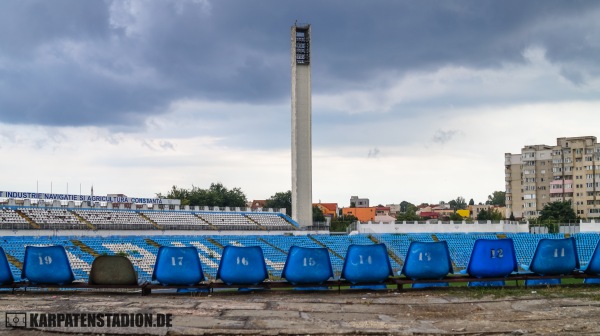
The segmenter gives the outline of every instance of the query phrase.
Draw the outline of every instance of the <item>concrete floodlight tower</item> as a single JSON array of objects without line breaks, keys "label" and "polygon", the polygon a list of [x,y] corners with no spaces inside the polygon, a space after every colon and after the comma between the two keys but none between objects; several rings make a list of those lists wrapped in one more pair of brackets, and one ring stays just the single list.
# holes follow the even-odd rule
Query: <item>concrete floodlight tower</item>
[{"label": "concrete floodlight tower", "polygon": [[296,25],[291,28],[291,93],[292,115],[292,217],[301,226],[312,226],[312,155],[311,124],[311,50],[310,46],[311,34],[310,25]]}]

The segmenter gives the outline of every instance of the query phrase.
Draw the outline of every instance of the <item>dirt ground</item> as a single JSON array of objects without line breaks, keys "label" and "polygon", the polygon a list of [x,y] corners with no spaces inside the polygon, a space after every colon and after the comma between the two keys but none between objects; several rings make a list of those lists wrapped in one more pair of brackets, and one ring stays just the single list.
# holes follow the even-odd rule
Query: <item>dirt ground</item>
[{"label": "dirt ground", "polygon": [[[210,294],[154,293],[148,297],[137,293],[102,292],[0,293],[0,335],[36,335],[47,331],[60,334],[105,334],[200,335],[459,335],[496,335],[529,334],[556,335],[585,334],[594,335],[600,334],[600,287],[576,287],[572,288],[486,289],[460,288],[441,290],[372,291],[333,291],[321,292],[267,291],[248,293],[216,292]],[[6,312],[49,313],[118,313],[126,314],[149,313],[172,314],[172,327],[108,328],[55,327],[17,328],[6,327]]]}]

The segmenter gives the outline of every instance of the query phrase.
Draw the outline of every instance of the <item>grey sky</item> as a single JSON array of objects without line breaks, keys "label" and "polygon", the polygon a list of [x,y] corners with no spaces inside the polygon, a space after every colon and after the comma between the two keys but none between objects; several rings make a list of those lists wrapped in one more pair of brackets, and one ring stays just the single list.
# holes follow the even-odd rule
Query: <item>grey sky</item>
[{"label": "grey sky", "polygon": [[[577,103],[597,105],[600,87],[600,3],[593,1],[369,1],[221,1],[199,0],[177,1],[13,1],[0,2],[0,121],[5,127],[3,148],[20,145],[32,155],[51,150],[60,151],[71,146],[89,154],[88,141],[105,143],[104,151],[130,142],[137,144],[135,148],[152,153],[177,153],[176,162],[192,166],[196,163],[183,159],[199,153],[182,153],[183,143],[199,137],[224,151],[288,153],[290,140],[290,77],[289,28],[295,21],[312,23],[314,149],[328,157],[375,159],[366,161],[370,166],[402,156],[407,145],[429,151],[435,146],[453,151],[452,143],[473,141],[474,120],[489,115],[487,128],[502,134],[505,111],[522,106]],[[574,129],[537,138],[529,134],[515,135],[514,144],[497,147],[500,166],[503,152],[517,151],[529,141],[551,143],[556,137],[585,135]],[[245,180],[230,179],[256,194],[248,197],[265,198],[288,187],[289,166],[281,165],[285,171],[271,190],[243,185]],[[159,192],[171,185],[202,185],[191,176],[182,176],[183,181],[165,180],[153,188],[139,189],[133,181],[129,194]],[[147,167],[167,164],[149,153],[141,160]],[[469,190],[452,190],[430,198],[462,195],[469,199]],[[499,165],[499,180],[486,186],[494,190],[504,188]],[[86,178],[86,162],[80,162],[78,179]],[[84,138],[76,132],[94,135],[76,145],[71,137]],[[32,136],[14,135],[15,124]],[[378,193],[365,187],[363,198]],[[209,176],[207,180],[229,180],[225,176]],[[12,189],[32,189],[27,185],[14,185]],[[121,160],[106,168],[118,170]],[[358,194],[350,188],[339,193]],[[401,201],[383,197],[379,202]],[[344,202],[337,193],[332,201]],[[36,178],[54,179],[52,174]],[[325,193],[314,198],[328,199]]]}]

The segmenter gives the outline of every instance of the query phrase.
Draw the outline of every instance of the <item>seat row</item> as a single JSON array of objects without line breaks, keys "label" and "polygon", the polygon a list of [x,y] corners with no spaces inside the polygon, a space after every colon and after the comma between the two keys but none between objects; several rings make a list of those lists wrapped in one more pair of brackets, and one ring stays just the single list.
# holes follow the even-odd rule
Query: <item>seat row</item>
[{"label": "seat row", "polygon": [[[259,230],[257,223],[278,230],[292,230],[294,226],[278,214],[244,213],[234,212],[230,213],[192,212],[151,211],[105,210],[19,207],[18,209],[0,209],[0,228],[13,229],[31,229],[39,227],[43,229],[89,229],[84,222],[88,222],[99,229],[116,229],[115,225],[119,226],[138,225],[138,229],[156,229],[147,218],[161,225],[165,225],[172,229],[194,229],[193,225],[206,226],[210,223],[220,229],[245,230]],[[30,226],[28,220],[32,221],[34,225]],[[124,229],[135,229],[132,227],[124,227]],[[24,214],[26,218],[21,217],[19,213]]]},{"label": "seat row", "polygon": [[[455,280],[468,281],[470,286],[503,286],[506,280],[518,275],[527,280],[527,285],[560,284],[560,276],[581,275],[587,283],[600,283],[600,250],[597,246],[588,265],[584,268],[580,267],[574,238],[559,239],[543,239],[538,242],[531,265],[521,265],[527,272],[518,272],[513,239],[476,239],[467,269],[463,272],[465,277],[448,277],[454,273],[447,242],[412,242],[409,246],[400,277],[393,278],[398,285],[409,283],[414,287],[447,286],[449,281]],[[348,247],[340,278],[354,286],[368,285],[383,286],[394,276],[385,244],[361,245],[352,244]],[[29,286],[50,285],[64,286],[72,284],[75,279],[64,246],[26,246],[21,277]],[[222,281],[216,285],[236,287],[261,285],[269,276],[262,249],[258,246],[243,247],[227,245],[223,250],[216,278]],[[206,280],[203,271],[198,252],[195,247],[171,247],[163,246],[159,248],[151,279],[163,286],[197,286]],[[289,286],[313,286],[326,285],[334,276],[328,250],[324,248],[312,248],[291,246],[281,274]],[[106,271],[94,271],[96,262],[109,256],[101,256],[96,258],[92,264],[89,283],[93,285],[94,274],[99,272],[100,276],[117,279],[114,283],[107,281],[101,284],[112,285],[125,285],[117,280],[124,277],[114,273],[114,267],[108,267]],[[4,250],[0,249],[0,285],[12,285],[14,281]],[[128,281],[127,285],[139,285]],[[128,258],[120,257],[130,263]]]}]

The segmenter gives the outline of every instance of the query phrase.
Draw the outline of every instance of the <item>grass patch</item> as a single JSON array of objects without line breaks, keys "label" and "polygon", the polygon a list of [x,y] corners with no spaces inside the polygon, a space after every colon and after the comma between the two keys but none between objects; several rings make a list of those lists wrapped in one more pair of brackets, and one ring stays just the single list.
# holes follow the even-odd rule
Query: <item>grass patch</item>
[{"label": "grass patch", "polygon": [[[479,299],[492,299],[512,297],[515,298],[522,298],[526,297],[533,298],[562,298],[585,299],[596,301],[600,301],[600,286],[594,285],[584,285],[580,283],[564,284],[557,286],[538,286],[524,287],[524,283],[518,286],[496,287],[469,287],[457,288],[451,292],[453,295]],[[580,279],[571,279],[575,281]]]}]

